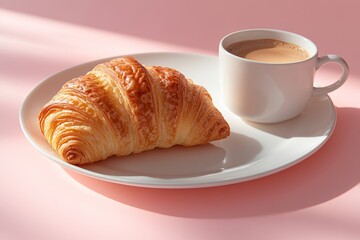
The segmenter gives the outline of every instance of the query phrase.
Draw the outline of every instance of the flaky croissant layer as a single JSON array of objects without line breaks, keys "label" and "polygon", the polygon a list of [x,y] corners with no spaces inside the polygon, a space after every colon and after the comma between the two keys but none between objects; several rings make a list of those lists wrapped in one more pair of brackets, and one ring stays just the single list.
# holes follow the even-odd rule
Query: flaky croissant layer
[{"label": "flaky croissant layer", "polygon": [[167,148],[177,144],[188,146],[202,144],[227,137],[230,132],[229,126],[219,111],[214,107],[211,98],[206,89],[185,78],[183,74],[171,68],[155,66],[145,67],[132,57],[124,57],[115,59],[98,65],[85,75],[73,79],[65,83],[58,93],[44,106],[39,115],[39,122],[41,130],[46,139],[53,149],[66,161],[72,164],[84,164],[103,160],[113,155],[122,156],[152,149],[156,147]]}]

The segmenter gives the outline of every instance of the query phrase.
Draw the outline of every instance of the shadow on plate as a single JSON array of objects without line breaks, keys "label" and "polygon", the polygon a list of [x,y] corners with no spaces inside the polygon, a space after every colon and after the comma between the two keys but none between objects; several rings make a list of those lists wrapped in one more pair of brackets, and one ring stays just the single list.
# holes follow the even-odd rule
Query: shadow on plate
[{"label": "shadow on plate", "polygon": [[83,168],[97,173],[115,176],[128,176],[126,177],[136,176],[147,177],[159,179],[167,179],[188,178],[197,177],[220,172],[224,170],[243,165],[249,163],[257,153],[261,150],[259,143],[255,140],[240,134],[232,133],[229,137],[214,144],[207,144],[190,147],[176,146],[165,149],[158,148],[148,151],[123,157],[112,157],[104,161],[100,161],[96,163],[80,166]]},{"label": "shadow on plate", "polygon": [[246,182],[226,186],[194,189],[159,189],[128,186],[99,180],[66,170],[71,177],[88,188],[113,200],[144,210],[172,216],[192,218],[234,218],[275,214],[289,212],[317,205],[331,200],[355,187],[360,181],[360,162],[358,158],[360,150],[354,143],[360,142],[360,134],[353,133],[360,133],[360,110],[353,108],[338,108],[338,122],[333,135],[321,149],[309,158],[288,169],[266,177]]},{"label": "shadow on plate", "polygon": [[140,153],[122,157],[111,157],[105,161],[101,161],[91,164],[80,166],[83,168],[97,173],[114,176],[123,176],[128,177],[137,176],[161,179],[171,179],[202,176],[201,175],[219,172],[223,168],[225,152],[223,149],[210,144],[206,144],[189,148],[182,146],[175,146],[169,149],[164,149],[158,148]]}]

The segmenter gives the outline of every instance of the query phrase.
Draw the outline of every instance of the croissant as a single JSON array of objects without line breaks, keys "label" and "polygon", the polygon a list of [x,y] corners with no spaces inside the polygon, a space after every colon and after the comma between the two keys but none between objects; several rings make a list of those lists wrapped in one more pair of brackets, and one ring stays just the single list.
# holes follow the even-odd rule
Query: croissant
[{"label": "croissant", "polygon": [[168,148],[174,145],[194,146],[227,137],[230,131],[229,126],[219,111],[214,107],[210,95],[204,87],[195,84],[175,69],[157,66],[143,66],[134,57],[122,57],[98,65],[85,75],[73,79],[65,83],[60,90],[42,109],[38,117],[41,131],[49,144],[66,162],[77,165],[91,163],[102,160],[114,155],[122,156],[156,148]]}]

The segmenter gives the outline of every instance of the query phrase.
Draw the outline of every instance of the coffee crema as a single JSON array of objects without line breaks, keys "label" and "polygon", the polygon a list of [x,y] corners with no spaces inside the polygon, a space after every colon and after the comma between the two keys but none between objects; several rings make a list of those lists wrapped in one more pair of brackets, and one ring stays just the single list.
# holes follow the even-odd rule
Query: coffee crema
[{"label": "coffee crema", "polygon": [[301,47],[294,44],[278,40],[272,39],[257,39],[253,40],[242,41],[236,42],[230,45],[226,49],[227,51],[239,57],[251,60],[260,62],[275,63],[286,63],[297,62],[305,60],[309,58],[309,55],[307,51]]}]

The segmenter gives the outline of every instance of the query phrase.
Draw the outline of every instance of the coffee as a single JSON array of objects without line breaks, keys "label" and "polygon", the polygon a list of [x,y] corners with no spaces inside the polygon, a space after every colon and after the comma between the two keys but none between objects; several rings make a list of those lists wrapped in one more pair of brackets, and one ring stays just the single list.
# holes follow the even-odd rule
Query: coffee
[{"label": "coffee", "polygon": [[294,44],[278,40],[272,39],[257,39],[253,40],[242,41],[236,42],[230,45],[226,49],[227,51],[239,57],[260,62],[277,63],[286,63],[302,61],[308,59],[309,55],[306,50],[301,47]]}]

